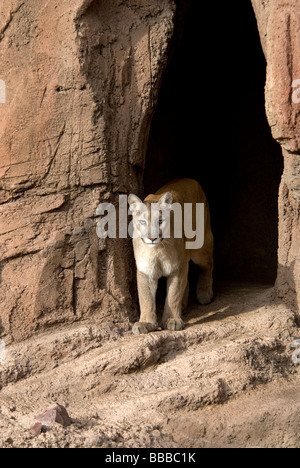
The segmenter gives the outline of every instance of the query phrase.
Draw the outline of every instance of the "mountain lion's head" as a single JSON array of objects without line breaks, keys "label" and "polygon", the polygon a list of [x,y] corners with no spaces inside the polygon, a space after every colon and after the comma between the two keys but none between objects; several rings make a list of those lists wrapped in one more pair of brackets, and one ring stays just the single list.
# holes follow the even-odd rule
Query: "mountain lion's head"
[{"label": "mountain lion's head", "polygon": [[143,202],[140,198],[133,194],[129,195],[129,199],[130,211],[133,217],[133,238],[141,238],[144,243],[151,248],[155,248],[166,238],[170,237],[170,219],[171,207],[173,200],[172,194],[168,192],[163,195],[164,196],[151,195]]}]

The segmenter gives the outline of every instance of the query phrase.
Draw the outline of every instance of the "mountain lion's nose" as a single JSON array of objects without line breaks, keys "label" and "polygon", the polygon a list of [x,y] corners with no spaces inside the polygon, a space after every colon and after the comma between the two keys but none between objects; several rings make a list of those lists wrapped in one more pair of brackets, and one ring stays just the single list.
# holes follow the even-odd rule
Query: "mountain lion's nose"
[{"label": "mountain lion's nose", "polygon": [[149,239],[153,242],[157,240],[157,237],[150,237]]}]

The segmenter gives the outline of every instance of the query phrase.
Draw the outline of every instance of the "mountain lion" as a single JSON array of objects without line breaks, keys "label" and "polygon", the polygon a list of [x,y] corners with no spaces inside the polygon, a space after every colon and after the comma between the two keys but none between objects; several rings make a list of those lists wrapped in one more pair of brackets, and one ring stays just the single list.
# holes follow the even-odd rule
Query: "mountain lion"
[{"label": "mountain lion", "polygon": [[[155,331],[158,327],[156,311],[156,296],[158,281],[161,277],[167,277],[167,294],[162,321],[163,327],[169,330],[181,330],[185,327],[181,317],[183,311],[187,308],[189,292],[188,275],[190,259],[196,264],[198,269],[197,290],[197,300],[202,305],[210,303],[213,297],[213,237],[211,229],[209,207],[204,192],[197,181],[189,179],[177,179],[157,191],[155,195],[149,195],[143,202],[135,195],[129,195],[130,211],[133,217],[134,236],[133,241],[134,251],[137,268],[137,282],[141,314],[140,319],[133,327],[133,334],[144,334]],[[185,212],[186,204],[190,204],[191,220],[194,240],[200,227],[196,226],[197,216],[197,207],[204,206],[204,243],[197,248],[193,247],[192,239],[186,237],[186,229],[183,235],[174,235],[176,228],[174,221],[175,217],[175,211],[172,207],[176,205],[181,209],[181,218]],[[162,235],[168,231],[170,236]]]}]

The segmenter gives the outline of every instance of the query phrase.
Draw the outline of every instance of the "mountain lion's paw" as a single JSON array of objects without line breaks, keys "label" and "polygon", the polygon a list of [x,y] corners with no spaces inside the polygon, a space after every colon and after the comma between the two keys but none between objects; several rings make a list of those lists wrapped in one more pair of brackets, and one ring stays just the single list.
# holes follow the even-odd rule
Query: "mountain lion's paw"
[{"label": "mountain lion's paw", "polygon": [[197,300],[200,305],[207,305],[211,303],[213,299],[213,294],[212,290],[207,290],[199,289],[198,287],[197,294]]},{"label": "mountain lion's paw", "polygon": [[173,331],[179,331],[184,329],[185,325],[183,321],[184,320],[179,319],[171,318],[167,321],[166,327],[168,330]]},{"label": "mountain lion's paw", "polygon": [[132,331],[134,335],[147,334],[151,332],[153,332],[157,330],[157,324],[155,324],[144,322],[139,322],[135,323],[132,329]]}]

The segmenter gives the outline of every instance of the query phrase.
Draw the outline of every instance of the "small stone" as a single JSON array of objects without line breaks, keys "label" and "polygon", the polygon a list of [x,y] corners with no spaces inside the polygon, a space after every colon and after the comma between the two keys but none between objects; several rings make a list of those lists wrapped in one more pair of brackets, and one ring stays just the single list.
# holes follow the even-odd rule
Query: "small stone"
[{"label": "small stone", "polygon": [[43,431],[43,425],[41,423],[37,422],[29,431],[32,435],[36,437],[40,435]]},{"label": "small stone", "polygon": [[56,417],[55,421],[65,427],[67,427],[71,425],[71,420],[65,407],[61,406],[62,405],[57,404],[55,408],[56,410]]},{"label": "small stone", "polygon": [[48,427],[51,427],[55,422],[62,425],[62,426],[67,427],[71,425],[71,420],[65,407],[61,406],[63,405],[56,404],[54,407],[50,408],[43,413],[35,417],[35,421],[36,420],[40,423]]}]

